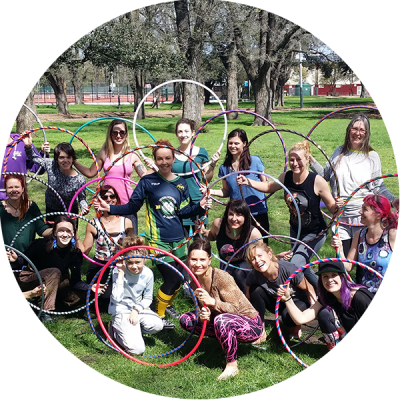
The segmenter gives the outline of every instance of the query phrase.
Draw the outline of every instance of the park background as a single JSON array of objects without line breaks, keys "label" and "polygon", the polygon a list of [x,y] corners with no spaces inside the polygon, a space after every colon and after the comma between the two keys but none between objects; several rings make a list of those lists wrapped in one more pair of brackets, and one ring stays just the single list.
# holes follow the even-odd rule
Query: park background
[{"label": "park background", "polygon": [[[250,386],[247,381],[249,381],[248,377],[239,383],[240,389],[238,389],[234,384],[231,391],[227,388],[225,386],[221,392],[209,396],[207,397],[213,398],[214,395],[218,397],[214,398],[229,397],[240,395],[246,393],[250,393],[256,391],[261,390],[265,387],[269,387],[277,383],[283,382],[283,381],[291,376],[293,376],[297,373],[303,370],[300,368],[296,370],[296,363],[292,360],[291,360],[287,354],[289,362],[283,367],[278,370],[290,370],[290,373],[281,377],[275,381],[273,377],[271,377],[271,380],[265,380],[261,377],[256,377],[261,379],[261,383],[258,383],[259,379],[254,379],[258,382],[251,382]],[[380,135],[381,130],[374,130],[376,126],[375,124],[372,133],[373,131],[372,144],[377,150],[381,154],[383,168],[383,172],[394,172],[393,167],[397,171],[397,165],[394,154],[391,141],[386,128],[385,124],[382,119],[380,122],[380,126],[384,126],[383,130],[385,135]],[[281,127],[284,128],[296,129],[295,127],[294,118],[299,119],[306,124],[297,126],[298,130],[303,133],[307,133],[307,130],[317,121],[320,116],[324,115],[325,110],[318,112],[314,112],[313,114],[309,114],[309,120],[305,117],[302,116],[305,114],[298,112],[294,112],[288,115],[288,119],[292,122],[287,125]],[[136,369],[136,366],[132,367],[131,363],[127,364],[122,364],[127,368],[128,368],[126,372],[122,372],[118,370],[115,372],[115,376],[110,378],[115,381],[119,381],[117,379],[118,377],[123,379],[122,384],[125,384],[129,387],[133,387],[143,391],[147,392],[147,388],[143,389],[139,388],[135,386],[138,380],[136,375],[132,372],[134,371],[130,368]],[[158,394],[167,397],[176,397],[183,396],[182,398],[196,398],[191,396],[193,392],[191,386],[190,388],[186,385],[183,385],[182,389],[174,388],[173,393],[169,393],[168,389],[164,387],[164,391],[158,392]],[[75,125],[69,125],[65,122],[61,123],[59,119],[54,118],[56,123],[64,128],[73,130],[78,126],[80,126],[80,122],[85,122],[83,121],[77,120]],[[249,127],[248,133],[250,131],[253,120],[252,118],[246,121],[245,118],[240,117],[240,120],[235,122]],[[172,133],[171,128],[176,120],[171,119],[170,122],[160,129],[161,133],[168,132]],[[321,141],[321,145],[330,155],[330,151],[337,145],[342,143],[340,141],[333,143],[333,139],[331,138],[332,142],[330,147],[327,145],[326,149]],[[65,342],[62,342],[63,346],[69,349],[74,348],[78,349],[79,347],[76,343],[72,342],[70,344],[71,347],[68,347],[68,341],[72,339],[67,337]],[[330,103],[328,106],[334,107],[331,109],[345,105],[352,104],[347,102],[342,104],[341,100],[336,103]],[[154,124],[145,125],[150,132],[158,134],[157,129]],[[182,366],[183,369],[178,369],[184,377],[185,373],[191,371],[190,367],[185,367],[185,362]],[[268,368],[269,373],[276,370],[275,365],[269,363]],[[340,137],[343,133],[343,127],[347,124],[343,124],[337,131]],[[99,143],[102,142],[101,135],[105,133],[104,126],[99,133]],[[389,147],[387,158],[385,159],[380,151],[385,151]],[[215,386],[213,382],[213,378],[209,378],[211,380],[206,383],[212,388]],[[107,377],[107,374],[109,367],[106,366],[108,362],[105,362],[103,372],[105,371]],[[57,143],[61,137],[57,136],[58,137],[50,139],[55,141],[52,147]],[[284,213],[282,221],[288,222],[286,220],[287,212],[283,209]],[[197,382],[195,383],[199,383],[199,386],[204,387],[204,381]],[[100,345],[99,353],[103,355],[104,351]],[[121,112],[116,110],[108,111],[107,109],[106,113]],[[379,142],[382,138],[383,142],[381,143],[374,142],[375,138]],[[347,349],[347,345],[343,345],[343,352]],[[207,371],[203,371],[202,376],[207,374],[208,369],[205,370]],[[77,109],[81,112],[84,112],[88,109]],[[280,356],[284,355],[284,351],[281,347],[281,352]],[[242,106],[248,108],[252,107],[251,103],[246,106]],[[152,374],[156,371],[153,368],[149,374]],[[212,130],[211,133],[219,134],[217,131]],[[299,98],[293,100],[297,100],[297,108],[299,103]],[[283,162],[280,156],[278,163]],[[317,136],[313,137],[318,143]],[[200,136],[198,144],[201,145]],[[94,144],[93,150],[96,150],[96,146]],[[274,114],[273,122],[275,123],[275,116]],[[139,140],[145,140],[145,136]],[[192,377],[198,376],[199,375],[193,374]],[[43,110],[38,110],[38,112],[43,112]],[[327,123],[329,121],[325,121],[323,125]],[[317,131],[312,135],[317,135]],[[160,376],[160,382],[162,382],[162,378]],[[376,93],[380,91],[378,90],[373,92]],[[384,141],[383,139],[386,134],[386,138]],[[52,110],[50,106],[48,111]],[[52,121],[50,119],[49,123],[50,125]],[[143,124],[143,120],[139,123]],[[154,128],[154,132],[150,130]],[[50,342],[46,341],[50,346]],[[121,377],[125,376],[125,380]],[[303,380],[307,380],[307,378],[303,378]],[[205,395],[204,391],[201,395]],[[322,129],[322,126],[317,130]],[[330,131],[331,132],[328,128],[328,135]],[[383,143],[386,139],[386,144]],[[279,122],[277,118],[276,117],[276,121]],[[261,131],[257,131],[258,134]],[[256,135],[252,133],[252,136]],[[387,163],[388,160],[391,163]],[[51,357],[48,354],[47,357]],[[265,369],[265,363],[263,367]],[[242,368],[245,368],[244,364]],[[134,375],[136,378],[132,378]],[[85,351],[82,349],[83,353]],[[189,382],[184,382],[186,384]],[[392,181],[393,179],[388,180]],[[88,340],[91,342],[91,339]],[[128,364],[130,367],[127,367]],[[155,373],[158,374],[158,371]],[[73,110],[71,107],[71,111]],[[54,113],[54,106],[53,111]],[[387,138],[389,141],[388,143]],[[378,103],[381,104],[381,102]],[[93,340],[96,341],[96,339]],[[113,361],[114,364],[114,358]],[[90,362],[87,363],[90,364]]]}]

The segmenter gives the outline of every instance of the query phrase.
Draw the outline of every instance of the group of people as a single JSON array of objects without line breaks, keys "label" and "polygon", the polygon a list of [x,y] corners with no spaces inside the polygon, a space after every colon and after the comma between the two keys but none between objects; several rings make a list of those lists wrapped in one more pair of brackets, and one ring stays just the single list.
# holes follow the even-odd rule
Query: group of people
[{"label": "group of people", "polygon": [[[218,174],[222,181],[222,189],[212,189],[210,195],[229,199],[222,217],[199,225],[199,220],[213,204],[202,184],[202,175],[183,153],[175,151],[167,139],[158,140],[152,150],[153,158],[142,161],[130,148],[127,123],[122,120],[113,120],[109,125],[105,142],[97,156],[97,162],[88,167],[80,163],[71,144],[62,142],[54,148],[54,159],[42,157],[51,150],[48,143],[42,144],[41,155],[34,147],[28,133],[14,147],[14,157],[9,158],[0,208],[1,225],[5,244],[11,243],[25,258],[9,247],[8,257],[25,297],[31,300],[44,294],[44,311],[75,308],[84,303],[86,293],[95,275],[118,250],[136,247],[124,253],[125,259],[117,259],[110,279],[106,273],[100,283],[100,305],[112,315],[108,333],[123,349],[133,354],[142,354],[145,350],[144,334],[175,328],[174,317],[185,331],[193,331],[196,314],[192,311],[181,314],[172,306],[181,286],[181,278],[164,261],[189,276],[176,258],[185,263],[200,283],[189,282],[202,308],[194,333],[199,334],[203,323],[207,323],[205,335],[218,339],[226,356],[226,367],[218,379],[225,380],[238,374],[237,355],[238,342],[259,344],[266,340],[265,312],[274,312],[277,297],[281,297],[280,315],[292,338],[301,338],[301,324],[317,319],[328,347],[332,349],[360,318],[382,282],[374,273],[358,267],[355,284],[347,278],[354,264],[337,261],[319,264],[318,272],[309,267],[296,275],[285,289],[282,284],[299,268],[310,262],[327,238],[327,224],[320,208],[321,199],[334,218],[347,196],[361,184],[382,174],[379,156],[370,146],[370,126],[367,116],[360,114],[353,118],[347,129],[344,144],[336,149],[328,164],[324,168],[313,158],[308,140],[293,145],[289,151],[289,169],[278,177],[280,184],[266,179],[261,158],[250,154],[247,135],[243,129],[235,129],[228,135],[226,155]],[[338,234],[332,236],[332,246],[341,256],[361,262],[383,275],[387,269],[396,237],[398,200],[380,180],[376,180],[358,192],[345,209]],[[140,179],[134,191],[126,180],[106,178],[94,205],[98,215],[87,226],[83,242],[77,235],[78,219],[67,215],[49,215],[43,220],[38,206],[30,200],[24,175],[11,174],[40,167],[47,173],[49,185],[58,192],[59,198],[49,187],[45,194],[46,213],[64,211],[60,199],[68,206],[74,195],[85,183],[85,177],[90,178],[103,168],[111,176],[129,180],[134,168]],[[273,193],[285,187],[289,190],[283,196],[289,211],[290,237],[300,239],[293,242],[292,249],[275,255],[268,240],[269,222],[265,193]],[[194,160],[201,167],[207,180],[211,181],[221,153],[217,152],[210,159],[206,149],[191,144],[195,130],[194,120],[182,119],[177,122],[175,132],[181,152],[191,153]],[[153,263],[161,275],[162,283],[154,299],[154,275],[145,258],[149,253],[158,258]],[[90,211],[83,189],[72,206],[72,213],[85,215]],[[137,212],[146,204],[145,236],[138,236]],[[83,254],[88,256],[94,244],[94,256],[86,274],[86,282],[81,281]],[[216,241],[221,268],[212,268],[211,241]],[[192,229],[201,228],[189,245],[185,243]],[[36,267],[44,284],[39,287],[39,278],[25,259],[30,260]],[[40,316],[44,322],[55,322],[54,316],[45,312]],[[10,136],[10,147],[19,138],[15,134]],[[248,174],[230,174],[239,171],[253,171]],[[340,199],[333,172],[338,178]]]}]

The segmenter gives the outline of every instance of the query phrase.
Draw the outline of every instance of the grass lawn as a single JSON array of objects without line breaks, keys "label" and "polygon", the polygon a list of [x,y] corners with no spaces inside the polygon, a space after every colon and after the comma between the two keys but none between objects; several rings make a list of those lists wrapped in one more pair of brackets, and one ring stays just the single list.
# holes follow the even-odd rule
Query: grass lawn
[{"label": "grass lawn", "polygon": [[[59,317],[60,323],[48,326],[49,331],[75,356],[102,374],[123,384],[149,393],[180,398],[217,398],[235,396],[260,390],[285,380],[303,370],[283,348],[273,323],[267,327],[268,339],[263,345],[266,350],[256,348],[247,344],[240,344],[238,353],[240,374],[235,378],[222,383],[215,380],[225,366],[224,354],[216,340],[205,338],[196,352],[185,362],[170,368],[159,368],[144,366],[129,360],[107,347],[93,334],[88,322],[74,316]],[[357,98],[351,99],[351,103],[344,99],[333,98],[326,100],[307,97],[304,110],[292,110],[273,113],[274,122],[278,128],[294,130],[306,134],[319,119],[330,111],[324,110],[307,110],[308,107],[328,106],[334,108],[357,103]],[[256,140],[250,149],[252,154],[260,156],[265,166],[265,172],[276,178],[284,169],[284,154],[281,143],[276,133],[268,133]],[[317,127],[311,136],[330,156],[335,148],[343,143],[345,130],[350,118],[329,118]],[[371,119],[371,145],[380,154],[383,173],[397,173],[392,145],[382,119]],[[188,334],[178,327],[173,331],[165,331],[147,338],[146,355],[154,355],[168,351],[184,341]],[[268,201],[271,233],[289,235],[288,212],[281,193],[276,193]],[[149,118],[138,122],[156,138],[168,138],[174,146],[179,144],[173,132],[177,118]],[[207,149],[210,156],[219,148],[225,128],[221,117],[209,123],[207,132],[199,135],[195,144]],[[80,131],[80,135],[88,144],[95,154],[100,150],[109,121],[105,120],[91,124]],[[327,353],[326,346],[320,343],[307,343],[295,348],[295,352],[306,364],[311,365]],[[253,119],[252,115],[241,114],[239,119],[229,121],[228,133],[238,126],[245,129],[250,139],[268,128],[251,126]],[[197,340],[194,336],[184,348],[170,356],[157,359],[144,358],[146,362],[170,363],[183,357],[193,347]],[[44,210],[44,187],[39,183],[34,181],[28,185],[30,197]],[[52,148],[61,141],[70,141],[71,135],[49,129],[46,133]],[[92,161],[87,150],[80,142],[74,139],[73,144],[79,158],[85,165],[90,165]],[[179,293],[174,304],[179,313],[192,309],[192,302]],[[320,257],[334,256],[336,252],[330,247],[330,235],[319,253]],[[282,132],[287,149],[301,138],[291,133]],[[75,131],[82,125],[83,121],[71,121],[57,124],[71,131]],[[398,195],[398,178],[389,178],[384,181],[393,194]],[[210,221],[222,215],[224,207],[216,204],[209,212]],[[288,245],[270,240],[271,245],[276,253],[289,249]],[[147,134],[138,130],[138,140],[141,145],[152,143]],[[144,230],[144,207],[138,214],[140,233]],[[322,164],[326,159],[316,148],[312,148],[312,153]],[[86,225],[82,220],[79,224],[79,235],[83,240]],[[297,98],[286,98],[286,106],[296,107]],[[93,108],[94,106],[70,106],[71,112],[81,112],[84,107]],[[34,141],[35,145],[40,147],[42,135],[39,130]],[[153,269],[156,279],[156,289],[162,283],[157,270]],[[38,113],[51,112],[51,107],[39,106]],[[111,106],[96,106],[96,111],[111,111]],[[105,312],[102,316],[105,323],[111,319]],[[226,149],[225,145],[218,166],[222,163]],[[94,326],[98,331],[99,325],[95,319]],[[219,263],[213,259],[213,266],[217,267]],[[85,260],[84,273],[89,264]],[[132,180],[138,179],[134,172]],[[131,112],[133,106],[126,106]],[[92,209],[89,216],[95,216]],[[243,105],[249,108],[250,102]],[[50,122],[44,125],[57,125]],[[203,117],[204,121],[212,115]],[[130,142],[134,145],[131,135]]]}]

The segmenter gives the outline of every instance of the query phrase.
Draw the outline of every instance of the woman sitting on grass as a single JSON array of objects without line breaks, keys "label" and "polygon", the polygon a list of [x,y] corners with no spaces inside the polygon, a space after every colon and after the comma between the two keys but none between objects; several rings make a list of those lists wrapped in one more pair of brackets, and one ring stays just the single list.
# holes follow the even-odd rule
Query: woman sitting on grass
[{"label": "woman sitting on grass", "polygon": [[[223,372],[217,379],[224,380],[233,377],[238,374],[237,355],[238,342],[250,343],[258,339],[263,331],[263,325],[260,316],[237,286],[233,279],[227,272],[211,267],[211,244],[205,239],[195,239],[189,247],[188,261],[189,267],[200,283],[201,287],[196,289],[196,285],[192,282],[190,284],[196,295],[201,307],[199,322],[196,326],[195,332],[198,336],[201,332],[203,321],[207,321],[206,336],[217,338],[221,345],[226,356],[226,366]],[[179,323],[184,330],[191,332],[196,318],[194,312],[187,312],[181,316]]]},{"label": "woman sitting on grass", "polygon": [[284,291],[282,284],[276,293],[283,298],[280,300],[283,301],[290,316],[297,325],[304,324],[317,319],[329,350],[333,349],[344,336],[351,330],[361,317],[366,310],[373,298],[373,293],[369,292],[367,288],[350,282],[346,277],[344,265],[341,261],[331,261],[319,264],[318,278],[318,300],[308,309],[302,310],[296,305],[288,287]]}]

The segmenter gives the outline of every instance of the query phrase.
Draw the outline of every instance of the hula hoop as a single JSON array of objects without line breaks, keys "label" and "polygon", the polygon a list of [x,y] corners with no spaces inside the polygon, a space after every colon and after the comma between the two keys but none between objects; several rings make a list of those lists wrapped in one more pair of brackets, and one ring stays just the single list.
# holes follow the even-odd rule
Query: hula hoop
[{"label": "hula hoop", "polygon": [[[89,204],[89,208],[93,203],[99,192],[101,187],[100,185],[102,180],[106,179],[107,175],[110,170],[114,165],[116,163],[125,156],[135,151],[146,148],[164,148],[169,149],[174,152],[178,152],[184,155],[194,162],[199,169],[200,165],[189,155],[185,152],[179,149],[172,146],[152,144],[149,145],[146,145],[137,147],[123,154],[115,160],[113,162],[105,171],[104,169],[104,175],[99,182],[95,193],[93,198]],[[174,248],[170,250],[171,252],[176,250],[183,246],[191,240],[199,231],[202,225],[204,224],[205,218],[208,215],[209,209],[205,209],[205,213],[201,219],[201,222],[198,228],[186,239],[179,245]],[[206,189],[207,187],[207,196],[209,196],[209,184],[206,176],[203,170],[201,170],[202,177],[204,178]]]},{"label": "hula hoop", "polygon": [[100,313],[98,303],[98,296],[99,284],[106,268],[121,254],[128,251],[141,249],[145,249],[155,251],[167,255],[172,258],[182,266],[189,274],[195,283],[198,288],[201,287],[197,279],[190,269],[178,258],[172,254],[161,249],[156,248],[149,246],[134,246],[122,250],[112,257],[107,263],[101,271],[96,285],[95,298],[95,303],[96,315],[101,328],[103,332],[109,341],[121,354],[135,362],[146,365],[150,366],[165,367],[173,366],[178,364],[184,361],[192,355],[197,349],[200,344],[201,340],[203,339],[206,327],[207,321],[204,321],[203,324],[202,331],[199,337],[198,341],[192,350],[185,356],[181,359],[171,363],[167,364],[155,364],[146,362],[142,360],[136,358],[127,353],[118,346],[115,342],[110,336],[104,326]]},{"label": "hula hoop", "polygon": [[[321,152],[327,160],[333,172],[336,183],[338,189],[337,192],[337,196],[340,197],[338,178],[335,170],[328,156],[321,146],[307,136],[304,135],[299,132],[293,130],[285,129],[279,129],[280,132],[286,132],[295,134],[310,142],[321,151]],[[316,237],[305,242],[306,243],[310,242],[317,239],[325,234],[329,229],[332,225],[335,220],[331,219],[326,228],[319,233]],[[272,129],[261,133],[257,135],[248,143],[248,147],[257,139],[262,136],[268,133],[277,131],[276,129]],[[242,196],[243,198],[243,194],[241,191]],[[266,230],[261,227],[264,231]]]},{"label": "hula hoop", "polygon": [[[32,267],[38,278],[40,286],[41,286],[41,305],[39,309],[38,317],[39,319],[41,315],[44,310],[43,310],[45,298],[43,281],[41,277],[39,272],[36,267],[28,257],[23,253],[17,249],[9,245],[5,244],[5,247],[15,252],[24,258]],[[32,305],[28,300],[28,302],[32,307]]]},{"label": "hula hoop", "polygon": [[[9,245],[12,246],[22,231],[28,226],[37,220],[46,216],[62,215],[75,216],[82,219],[95,227],[94,223],[93,223],[88,219],[80,215],[68,212],[54,212],[50,213],[42,214],[34,218],[27,223],[23,226],[21,228],[16,234]],[[85,305],[75,310],[62,312],[57,312],[49,310],[43,310],[44,314],[45,313],[56,315],[67,315],[75,313],[84,309],[86,307]],[[32,308],[39,309],[34,305],[32,304],[28,301]],[[108,276],[107,283],[109,279],[111,275]],[[102,232],[99,233],[106,237]],[[108,244],[106,240],[107,246]],[[94,300],[93,298],[92,304]]]},{"label": "hula hoop", "polygon": [[301,223],[300,212],[297,203],[294,198],[290,191],[277,179],[268,174],[256,171],[244,170],[246,171],[234,171],[224,176],[219,178],[210,184],[207,188],[208,189],[208,193],[210,193],[211,188],[217,183],[222,180],[230,176],[235,175],[248,173],[249,174],[251,173],[264,176],[271,179],[272,180],[283,188],[292,199],[297,213],[298,219],[298,230],[296,239],[299,239],[301,231]]},{"label": "hula hoop", "polygon": [[[339,222],[344,212],[346,206],[351,199],[360,189],[364,187],[370,183],[380,179],[392,177],[398,177],[398,174],[385,174],[387,175],[382,175],[378,177],[373,178],[363,183],[354,190],[348,197],[344,202],[338,214],[337,213],[337,218],[335,226],[335,230],[334,235],[337,235],[339,226]],[[340,256],[339,249],[336,250],[338,258]]]},{"label": "hula hoop", "polygon": [[[343,261],[358,265],[364,268],[378,276],[379,278],[383,279],[382,275],[373,269],[364,264],[354,260],[350,260],[345,258],[327,258],[323,259],[320,259],[302,266],[291,275],[282,286],[284,290],[290,282],[297,274],[310,266],[320,264],[324,262],[339,261]],[[303,362],[291,349],[286,342],[282,334],[279,321],[279,308],[281,297],[282,296],[278,296],[276,301],[275,312],[275,321],[279,336],[285,348],[294,359],[301,365],[306,368],[309,366]]]},{"label": "hula hoop", "polygon": [[[179,350],[186,344],[193,335],[196,327],[198,323],[199,313],[199,309],[198,302],[193,290],[189,286],[189,290],[193,299],[195,305],[196,313],[196,319],[192,330],[182,344],[181,344],[172,350],[168,351],[168,352],[156,355],[140,355],[143,357],[154,358],[158,358],[170,355]],[[175,268],[170,264],[158,258],[153,256],[148,256],[135,254],[130,256],[124,257],[119,257],[119,260],[125,260],[131,258],[141,258],[148,259],[162,263],[167,266],[179,275],[182,280],[186,283],[187,281],[184,277],[182,273]],[[119,350],[108,343],[101,337],[94,327],[90,314],[89,305],[86,308],[88,320],[93,331],[100,340],[106,345],[115,351],[119,352]],[[100,273],[100,269],[91,281],[92,286]],[[89,301],[91,289],[88,289],[87,294],[86,301]]]},{"label": "hula hoop", "polygon": [[351,109],[368,109],[376,111],[379,111],[378,108],[370,106],[356,105],[354,106],[349,106],[342,108],[336,110],[326,115],[322,118],[313,126],[309,132],[308,131],[307,137],[311,135],[311,134],[319,124],[323,122],[324,120],[337,113],[343,111]]},{"label": "hula hoop", "polygon": [[281,235],[275,235],[269,234],[269,235],[254,239],[251,241],[245,244],[240,248],[234,252],[230,259],[226,263],[225,261],[226,266],[224,268],[225,271],[229,266],[243,270],[251,271],[254,268],[248,269],[246,269],[240,268],[230,264],[232,260],[235,256],[238,253],[243,249],[254,242],[264,239],[268,238],[272,238],[278,240],[275,238],[279,237],[288,238],[286,239],[294,240],[301,244],[302,244],[312,251],[317,258],[319,257],[315,250],[313,249],[305,243],[298,239],[293,238],[289,236]]},{"label": "hula hoop", "polygon": [[[135,127],[138,113],[138,111],[144,103],[148,96],[161,87],[173,83],[180,82],[184,82],[193,84],[198,85],[209,91],[217,100],[222,110],[225,111],[225,109],[220,99],[211,89],[204,85],[198,82],[192,80],[184,79],[178,79],[174,80],[167,81],[155,87],[148,92],[144,97],[139,104],[134,115],[133,124],[133,136],[136,146],[139,147],[139,144],[137,140],[136,131]],[[224,144],[227,134],[228,126],[228,122],[225,114],[225,127],[223,139],[220,146],[218,150],[220,152]],[[204,166],[198,167],[200,172],[201,171],[208,166],[207,163]],[[142,158],[146,157],[140,149],[139,152]],[[192,146],[189,154],[191,157],[192,150]],[[182,175],[176,174],[180,177]]]},{"label": "hula hoop", "polygon": [[[194,146],[194,143],[201,130],[210,122],[216,118],[222,115],[226,118],[226,114],[234,112],[238,112],[252,115],[256,117],[261,119],[274,129],[276,128],[271,122],[264,117],[256,113],[246,110],[238,109],[234,110],[224,111],[212,117],[205,122],[197,131],[192,140],[190,151],[190,155]],[[284,173],[287,169],[288,162],[287,151],[286,146],[284,141],[278,130],[275,130],[282,144],[284,152],[285,158]],[[194,174],[196,174],[192,167],[192,163],[190,161],[190,166],[194,177],[199,187],[201,186]],[[212,197],[214,201],[225,206],[227,204]],[[260,201],[253,204],[253,205],[257,204],[266,200],[270,195]]]}]

